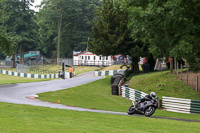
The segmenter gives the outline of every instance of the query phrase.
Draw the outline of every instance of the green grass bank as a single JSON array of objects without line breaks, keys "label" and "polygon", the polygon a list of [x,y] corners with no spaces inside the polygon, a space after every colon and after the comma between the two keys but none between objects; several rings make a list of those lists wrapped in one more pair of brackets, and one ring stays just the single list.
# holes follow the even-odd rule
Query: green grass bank
[{"label": "green grass bank", "polygon": [[160,98],[163,96],[167,96],[172,97],[189,99],[200,100],[200,93],[197,92],[184,82],[178,79],[178,76],[174,74],[172,74],[168,71],[164,71],[162,72],[157,72],[142,74],[133,76],[129,83],[129,87],[135,89],[142,91],[146,93],[150,93],[152,91],[156,92],[156,93]]},{"label": "green grass bank", "polygon": [[0,132],[5,133],[153,133],[151,132],[158,133],[196,133],[200,131],[199,123],[193,122],[186,122],[171,120],[157,119],[151,118],[126,116],[107,114],[73,111],[40,107],[31,106],[25,105],[20,105],[4,103],[0,103]]},{"label": "green grass bank", "polygon": [[[105,110],[123,112],[127,112],[128,109],[131,104],[131,101],[126,99],[119,96],[115,96],[111,95],[110,78],[111,77],[107,77],[104,79],[100,80],[87,84],[63,90],[51,92],[43,93],[39,94],[39,99],[45,101],[56,103],[57,103],[59,99],[61,104],[73,106],[87,108]],[[153,116],[169,117],[187,119],[200,120],[200,115],[196,114],[186,114],[169,112],[161,110],[156,110],[155,114]]]}]

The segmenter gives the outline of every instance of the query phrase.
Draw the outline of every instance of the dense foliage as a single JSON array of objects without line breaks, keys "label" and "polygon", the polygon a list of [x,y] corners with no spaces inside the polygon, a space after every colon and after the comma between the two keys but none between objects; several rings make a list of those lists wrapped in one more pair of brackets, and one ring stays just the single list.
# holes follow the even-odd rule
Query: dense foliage
[{"label": "dense foliage", "polygon": [[200,38],[199,39],[200,31],[200,2],[197,0],[190,0],[192,1],[184,0],[163,0],[165,1],[155,0],[124,0],[124,9],[126,10],[128,9],[130,19],[129,20],[128,26],[131,31],[132,38],[136,38],[142,40],[142,42],[150,44],[149,51],[156,57],[173,57],[178,60],[185,58],[189,64],[191,69],[195,71],[200,70]]},{"label": "dense foliage", "polygon": [[[155,59],[161,57],[173,57],[177,60],[181,60],[183,57],[189,64],[191,69],[194,71],[200,70],[200,37],[199,39],[200,31],[200,4],[199,0],[130,0],[43,0],[42,2],[40,11],[37,13],[30,9],[31,5],[34,0],[1,0],[0,7],[0,48],[2,52],[8,55],[15,54],[20,52],[23,56],[24,51],[33,50],[38,50],[48,57],[55,58],[71,57],[73,50],[84,50],[87,48],[88,40],[90,40],[89,50],[97,54],[106,55],[117,55],[115,54],[130,55],[132,58],[134,71],[138,71],[137,63],[140,56],[152,59],[152,55],[153,55]],[[154,61],[152,60],[148,62],[150,63]]]},{"label": "dense foliage", "polygon": [[[10,43],[8,40],[8,39],[5,34],[6,34],[5,31],[5,29],[2,24],[3,22],[3,12],[4,14],[3,10],[0,10],[0,50],[4,52],[5,53],[9,53],[10,51],[9,47]],[[3,55],[0,51],[0,56],[3,57]],[[1,0],[0,1],[1,3]]]},{"label": "dense foliage", "polygon": [[42,7],[38,13],[36,13],[30,9],[34,0],[2,0],[0,5],[1,17],[1,28],[0,26],[1,33],[0,35],[1,43],[0,47],[3,52],[9,55],[19,53],[24,53],[24,51],[35,50],[40,50],[45,56],[53,58],[68,57],[72,57],[72,50],[85,50],[87,46],[88,37],[91,30],[93,20],[96,9],[100,7],[102,1],[96,0],[47,0],[43,0],[41,6]]},{"label": "dense foliage", "polygon": [[[186,59],[190,66],[193,71],[197,71],[200,70],[200,40],[199,36],[200,30],[200,2],[197,0],[187,1],[189,0],[162,0],[164,1],[156,0],[120,0],[122,1],[114,0],[103,0],[103,6],[97,15],[98,18],[94,24],[92,34],[93,40],[91,43],[91,50],[99,54],[105,55],[112,54],[127,54],[127,53],[133,57],[133,62],[137,62],[138,56],[143,56],[147,57],[151,55],[148,53],[154,54],[154,58],[158,58],[167,57],[165,58],[173,57],[177,60]],[[126,14],[119,14],[124,13]]]},{"label": "dense foliage", "polygon": [[42,4],[43,7],[37,15],[36,13],[37,19],[37,23],[39,27],[39,32],[38,32],[40,40],[39,46],[38,47],[46,56],[50,56],[54,55],[54,58],[57,52],[57,58],[64,57],[72,57],[72,51],[75,50],[85,50],[87,46],[87,43],[89,35],[88,34],[90,33],[94,16],[96,10],[101,4],[102,3],[98,0],[56,0],[58,1],[52,0],[44,0]]},{"label": "dense foliage", "polygon": [[[33,20],[34,20],[34,11],[30,9],[30,7],[32,0],[22,0],[24,1],[16,0],[2,0],[1,4],[0,5],[2,13],[2,25],[4,29],[5,33],[5,38],[7,38],[8,42],[4,39],[4,41],[3,45],[1,45],[6,47],[2,47],[3,51],[6,51],[6,54],[9,48],[9,54],[15,54],[19,52],[17,51],[20,51],[21,57],[24,57],[24,51],[30,50],[35,48],[36,42],[36,25]],[[24,61],[23,58],[20,58],[21,60],[22,65]]]},{"label": "dense foliage", "polygon": [[100,11],[98,12],[96,21],[94,22],[91,35],[92,40],[90,44],[90,50],[95,53],[101,55],[114,55],[121,54],[125,56],[129,54],[132,58],[132,63],[133,61],[132,67],[135,72],[139,72],[138,62],[140,56],[144,55],[145,51],[144,51],[146,46],[139,40],[135,40],[131,38],[130,34],[130,30],[127,28],[128,20],[128,13],[126,10],[122,10],[120,7],[120,2],[118,1],[107,0],[103,0],[103,5]]}]

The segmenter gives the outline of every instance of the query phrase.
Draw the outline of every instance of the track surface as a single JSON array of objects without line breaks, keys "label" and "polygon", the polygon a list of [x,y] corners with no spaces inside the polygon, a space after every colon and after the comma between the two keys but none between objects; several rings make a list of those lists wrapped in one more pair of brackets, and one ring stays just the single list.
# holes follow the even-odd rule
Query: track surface
[{"label": "track surface", "polygon": [[[71,79],[61,80],[63,79],[58,80],[54,80],[41,82],[27,83],[14,84],[6,85],[1,85],[0,88],[0,101],[3,102],[18,104],[22,104],[47,107],[53,108],[64,109],[80,111],[87,111],[92,112],[105,113],[123,115],[127,115],[127,113],[119,112],[108,111],[100,110],[90,109],[75,107],[68,106],[60,104],[55,104],[47,102],[42,102],[38,100],[34,99],[34,98],[36,94],[46,92],[60,90],[65,89],[84,84],[92,82],[104,78],[102,77],[93,77],[94,72],[90,72],[83,74]],[[168,118],[156,117],[152,117],[150,118],[170,119],[176,120],[183,121],[200,122],[200,121],[190,120],[180,119]],[[133,115],[136,116],[142,116],[140,115]]]}]

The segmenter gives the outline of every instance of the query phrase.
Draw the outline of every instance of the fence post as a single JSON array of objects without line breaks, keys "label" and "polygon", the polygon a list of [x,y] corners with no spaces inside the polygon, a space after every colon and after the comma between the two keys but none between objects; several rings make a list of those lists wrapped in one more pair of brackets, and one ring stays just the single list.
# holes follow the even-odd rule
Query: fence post
[{"label": "fence post", "polygon": [[179,64],[177,60],[177,75],[179,72]]},{"label": "fence post", "polygon": [[176,58],[174,61],[174,69],[176,73]]},{"label": "fence post", "polygon": [[[194,83],[195,79],[193,77],[189,80],[191,81],[192,81],[192,87],[193,89],[193,84],[196,84]],[[191,79],[192,79],[193,80],[191,80]]]},{"label": "fence post", "polygon": [[197,74],[196,81],[196,89],[198,93],[198,76]]},{"label": "fence post", "polygon": [[[160,62],[159,66],[160,68],[160,72],[162,72],[162,66]],[[144,71],[144,70],[143,69],[143,71]]]},{"label": "fence post", "polygon": [[187,85],[188,83],[188,69],[187,71]]},{"label": "fence post", "polygon": [[181,63],[181,81],[182,79],[182,61]]}]

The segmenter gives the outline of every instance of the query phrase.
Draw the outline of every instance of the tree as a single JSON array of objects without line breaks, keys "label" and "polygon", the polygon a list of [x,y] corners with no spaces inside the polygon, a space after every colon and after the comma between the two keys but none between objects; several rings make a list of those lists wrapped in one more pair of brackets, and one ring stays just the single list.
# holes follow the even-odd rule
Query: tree
[{"label": "tree", "polygon": [[39,13],[36,13],[36,22],[39,28],[38,29],[39,43],[38,48],[45,56],[50,57],[50,55],[56,55],[52,52],[56,51],[56,46],[57,28],[57,13],[56,15],[53,9],[55,6],[55,4],[51,4],[49,0],[45,0],[43,1],[42,1],[41,5],[43,8],[39,10]]},{"label": "tree", "polygon": [[8,54],[10,53],[10,43],[7,38],[3,35],[0,35],[0,49],[3,53]]},{"label": "tree", "polygon": [[4,60],[6,56],[5,55],[5,54],[0,51],[0,60]]},{"label": "tree", "polygon": [[20,63],[23,64],[24,64],[24,51],[26,50],[33,49],[36,44],[36,29],[35,31],[36,26],[34,22],[33,21],[34,15],[34,11],[29,8],[31,6],[31,2],[33,2],[33,0],[3,0],[1,4],[1,7],[4,12],[3,15],[3,21],[2,25],[5,27],[5,31],[6,35],[10,38],[12,46],[11,44],[11,46],[13,50],[13,54],[16,54],[18,49],[19,51],[20,49]]},{"label": "tree", "polygon": [[95,9],[99,6],[101,2],[98,0],[58,0],[57,1],[53,0],[45,0],[42,4],[43,8],[36,14],[37,18],[37,23],[39,27],[39,29],[40,43],[39,48],[46,56],[53,55],[52,57],[71,57],[72,55],[72,51],[75,50],[82,50],[86,49],[86,47],[88,35],[91,30],[94,13]]},{"label": "tree", "polygon": [[174,0],[162,1],[158,0],[150,1],[144,0],[140,1],[134,0],[125,0],[124,2],[129,12],[130,18],[128,26],[131,31],[132,38],[137,38],[141,40],[145,43],[149,43],[149,50],[156,58],[161,57],[175,57],[176,60],[180,60],[181,58],[185,58],[190,65],[190,68],[196,71],[200,69],[199,61],[200,57],[199,50],[199,45],[200,41],[198,36],[200,32],[199,25],[200,16],[198,14],[200,13],[199,6],[200,8],[200,3],[196,0],[189,1],[185,0]]},{"label": "tree", "polygon": [[139,69],[138,65],[139,59],[140,56],[144,56],[147,51],[146,50],[146,46],[139,40],[134,40],[130,35],[130,31],[127,27],[128,21],[128,13],[126,10],[122,10],[120,1],[107,0],[103,0],[103,4],[102,9],[98,12],[96,20],[93,25],[91,36],[92,40],[90,43],[90,50],[95,53],[101,55],[115,55],[119,54],[126,55],[130,55],[132,58],[132,68],[134,72],[134,73],[138,73]]},{"label": "tree", "polygon": [[[2,9],[0,8],[1,9],[0,12],[0,51],[3,51],[2,52],[7,55],[10,54],[11,50],[10,48],[11,46],[10,47],[11,44],[7,37],[6,36],[5,29],[2,24],[3,22],[3,13],[4,13]],[[1,0],[0,0],[0,4],[1,4]],[[1,55],[3,54],[0,52]]]}]

